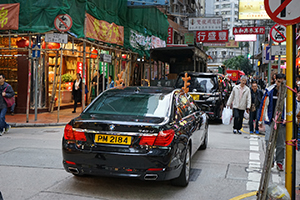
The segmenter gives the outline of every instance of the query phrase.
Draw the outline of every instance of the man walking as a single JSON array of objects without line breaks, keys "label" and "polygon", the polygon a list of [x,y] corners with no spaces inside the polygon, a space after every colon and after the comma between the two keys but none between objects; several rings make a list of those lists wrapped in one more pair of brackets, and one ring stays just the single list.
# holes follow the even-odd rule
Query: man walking
[{"label": "man walking", "polygon": [[[262,125],[263,120],[266,125],[265,128],[266,131],[265,136],[266,147],[268,147],[270,135],[271,128],[274,124],[273,120],[271,119],[275,118],[275,109],[277,101],[279,88],[281,84],[285,79],[285,75],[283,74],[276,74],[275,83],[266,89],[265,93],[262,99],[258,115],[259,123],[261,127]],[[276,144],[276,149],[275,160],[277,164],[277,168],[279,171],[283,171],[283,165],[285,153],[285,134],[286,136],[285,129],[286,131],[285,124],[285,107],[282,112],[283,118],[282,116],[283,121],[282,124],[277,124],[278,130],[278,134]]]},{"label": "man walking", "polygon": [[233,107],[233,113],[234,121],[233,132],[234,134],[238,133],[241,134],[240,128],[241,130],[242,125],[245,109],[249,114],[249,110],[251,105],[251,95],[250,90],[246,85],[247,81],[247,77],[242,75],[241,79],[240,84],[235,86],[228,100],[227,105],[228,106]]},{"label": "man walking", "polygon": [[1,137],[4,133],[9,131],[10,127],[5,121],[5,117],[7,110],[7,104],[5,100],[4,101],[4,97],[10,98],[14,96],[15,94],[12,88],[9,84],[5,82],[5,76],[2,74],[0,74],[0,91],[1,95],[0,100],[0,135]]},{"label": "man walking", "polygon": [[253,123],[255,120],[255,133],[258,134],[259,134],[259,129],[257,115],[261,101],[262,97],[263,97],[263,93],[262,91],[258,89],[258,85],[256,81],[253,81],[251,84],[251,102],[250,113],[249,122],[250,134],[253,134],[254,128]]}]

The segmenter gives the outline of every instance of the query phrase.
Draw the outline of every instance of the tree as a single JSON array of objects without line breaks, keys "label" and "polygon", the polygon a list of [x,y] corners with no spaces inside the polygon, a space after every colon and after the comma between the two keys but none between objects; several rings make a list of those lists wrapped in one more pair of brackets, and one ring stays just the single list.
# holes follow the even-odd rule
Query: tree
[{"label": "tree", "polygon": [[253,72],[252,65],[250,63],[249,59],[248,59],[242,55],[238,55],[240,56],[237,56],[227,60],[224,62],[223,63],[226,67],[226,68],[238,70],[241,70],[245,72],[245,74],[251,74],[252,70]]}]

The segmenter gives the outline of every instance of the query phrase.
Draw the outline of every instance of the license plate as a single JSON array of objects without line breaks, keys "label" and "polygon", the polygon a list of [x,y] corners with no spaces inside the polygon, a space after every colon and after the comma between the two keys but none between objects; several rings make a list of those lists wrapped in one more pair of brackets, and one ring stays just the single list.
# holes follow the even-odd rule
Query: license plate
[{"label": "license plate", "polygon": [[131,143],[131,136],[127,136],[113,135],[97,134],[95,136],[95,142],[98,143],[115,144],[130,145]]},{"label": "license plate", "polygon": [[195,94],[190,94],[193,99],[195,100],[199,100],[199,96],[201,95]]}]

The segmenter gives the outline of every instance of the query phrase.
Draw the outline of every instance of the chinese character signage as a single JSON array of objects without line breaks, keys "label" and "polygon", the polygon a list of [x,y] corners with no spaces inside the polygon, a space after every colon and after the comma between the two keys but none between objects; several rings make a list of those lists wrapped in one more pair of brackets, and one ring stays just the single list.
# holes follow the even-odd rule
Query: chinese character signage
[{"label": "chinese character signage", "polygon": [[0,4],[0,30],[18,30],[19,24],[19,14],[20,4],[18,3],[14,3],[16,4]]},{"label": "chinese character signage", "polygon": [[101,20],[99,20],[86,13],[86,37],[92,38],[101,41],[109,43],[111,43],[123,46],[124,40],[124,28],[123,26],[119,26],[114,23],[109,24],[108,22]]},{"label": "chinese character signage", "polygon": [[249,20],[262,19],[270,19],[270,18],[266,12],[264,5],[264,0],[239,0],[239,19],[241,20],[245,19]]},{"label": "chinese character signage", "polygon": [[169,26],[168,31],[167,44],[173,44],[173,29],[174,28],[170,27]]},{"label": "chinese character signage", "polygon": [[192,44],[193,46],[194,42],[194,33],[185,33],[184,36],[185,39],[184,40],[185,44]]},{"label": "chinese character signage", "polygon": [[248,34],[265,34],[265,27],[233,27],[233,35]]},{"label": "chinese character signage", "polygon": [[189,24],[188,29],[189,31],[202,30],[222,30],[222,18],[189,18]]},{"label": "chinese character signage", "polygon": [[196,41],[197,43],[202,42],[228,42],[228,30],[224,30],[220,31],[197,31],[196,34]]}]

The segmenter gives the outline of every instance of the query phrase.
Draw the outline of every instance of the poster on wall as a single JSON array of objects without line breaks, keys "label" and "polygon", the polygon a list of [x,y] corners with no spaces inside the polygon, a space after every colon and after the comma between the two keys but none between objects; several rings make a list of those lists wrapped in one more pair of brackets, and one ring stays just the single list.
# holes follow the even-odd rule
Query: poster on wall
[{"label": "poster on wall", "polygon": [[271,19],[270,18],[266,12],[264,5],[264,0],[239,0],[239,19],[242,20],[246,20],[244,19],[250,20],[269,19]]}]

